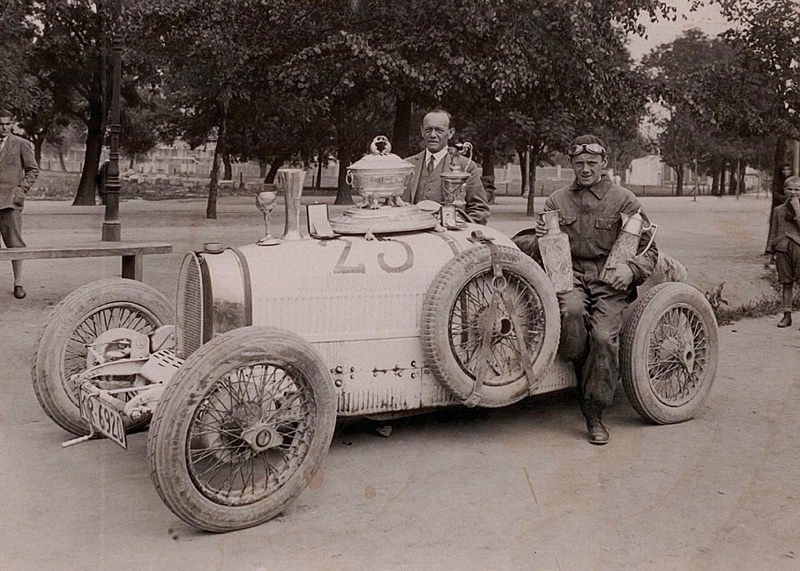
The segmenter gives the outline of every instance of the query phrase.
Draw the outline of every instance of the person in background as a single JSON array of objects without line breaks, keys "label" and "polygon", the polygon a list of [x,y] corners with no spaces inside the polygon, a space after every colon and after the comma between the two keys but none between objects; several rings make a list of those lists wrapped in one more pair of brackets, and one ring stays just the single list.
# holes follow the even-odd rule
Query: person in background
[{"label": "person in background", "polygon": [[765,267],[769,267],[772,263],[774,266],[775,260],[770,248],[771,241],[774,231],[772,214],[775,209],[785,203],[787,196],[783,190],[785,187],[785,180],[793,175],[792,166],[788,163],[784,163],[781,168],[772,186],[773,190],[771,200],[770,219],[767,245],[764,253],[769,256],[769,260],[765,263]]},{"label": "person in background", "polygon": [[[22,237],[22,220],[21,215],[26,195],[38,177],[39,169],[34,156],[32,145],[26,140],[11,133],[13,114],[6,110],[0,110],[0,236],[5,247],[10,248],[26,247]],[[22,284],[22,260],[12,260],[13,281],[13,293],[15,298],[21,299],[27,296]]]},{"label": "person in background", "polygon": [[[571,166],[575,174],[575,182],[550,194],[545,204],[545,211],[558,210],[560,229],[569,237],[573,276],[573,289],[558,296],[561,313],[561,335],[559,353],[572,363],[577,377],[581,412],[586,422],[589,442],[598,445],[606,444],[610,436],[602,421],[602,412],[612,401],[619,377],[619,337],[623,319],[623,312],[636,297],[636,286],[642,284],[655,270],[658,254],[655,244],[645,253],[624,264],[615,266],[612,278],[607,282],[599,277],[621,229],[621,212],[629,215],[642,214],[641,205],[632,192],[614,183],[607,174],[608,148],[601,138],[586,134],[573,140],[568,149]],[[538,244],[527,235],[515,241],[520,248],[534,258],[538,257]],[[538,220],[535,230],[536,237],[540,237],[548,233],[544,221]],[[643,250],[650,238],[650,232],[643,232],[638,251]]]},{"label": "person in background", "polygon": [[774,255],[779,281],[782,285],[781,303],[783,312],[782,318],[776,326],[782,328],[792,326],[793,285],[800,277],[800,223],[798,219],[800,212],[800,176],[790,176],[784,182],[785,202],[774,209],[770,226],[771,230],[767,253]]},{"label": "person in background", "polygon": [[486,195],[476,163],[458,154],[448,153],[448,143],[455,133],[450,113],[441,109],[435,109],[424,116],[421,130],[425,150],[405,159],[416,166],[413,178],[401,197],[406,202],[416,204],[423,200],[430,200],[444,204],[444,194],[442,186],[441,174],[448,171],[453,161],[457,161],[462,170],[470,174],[466,184],[466,212],[475,223],[486,224],[490,211]]}]

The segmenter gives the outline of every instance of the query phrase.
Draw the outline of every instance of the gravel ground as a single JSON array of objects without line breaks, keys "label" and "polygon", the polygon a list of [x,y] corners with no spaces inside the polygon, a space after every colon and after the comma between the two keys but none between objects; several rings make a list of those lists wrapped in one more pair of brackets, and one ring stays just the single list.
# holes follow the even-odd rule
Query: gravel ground
[{"label": "gravel ground", "polygon": [[[0,404],[0,484],[5,493],[0,506],[0,569],[325,569],[340,570],[410,569],[649,569],[796,569],[800,551],[800,494],[796,491],[800,463],[800,382],[796,374],[800,334],[796,327],[779,331],[774,316],[743,320],[720,328],[720,363],[708,407],[690,423],[659,427],[643,423],[620,393],[606,415],[613,439],[605,448],[588,445],[574,398],[561,393],[527,400],[501,409],[472,411],[459,408],[393,421],[391,437],[379,438],[367,422],[341,422],[320,475],[282,516],[255,528],[223,535],[200,533],[181,523],[160,501],[147,474],[146,433],[132,435],[128,452],[103,439],[64,450],[58,445],[69,437],[38,408],[28,373],[34,339],[50,308],[73,289],[94,279],[119,275],[118,259],[31,261],[26,264],[27,299],[13,300],[9,263],[0,268],[0,382],[5,389]],[[725,281],[723,296],[733,305],[772,294],[763,266],[768,200],[741,198],[643,198],[644,209],[660,227],[658,246],[686,265],[694,283],[704,290]],[[122,239],[167,241],[174,245],[174,253],[145,259],[144,280],[172,298],[181,255],[212,240],[232,244],[251,243],[263,235],[262,219],[249,198],[223,198],[216,221],[205,221],[203,200],[155,202],[129,201],[121,203]],[[64,202],[34,201],[25,206],[25,234],[30,245],[77,244],[99,239],[103,207],[72,207]],[[521,199],[499,197],[490,224],[510,235],[530,224]]]}]

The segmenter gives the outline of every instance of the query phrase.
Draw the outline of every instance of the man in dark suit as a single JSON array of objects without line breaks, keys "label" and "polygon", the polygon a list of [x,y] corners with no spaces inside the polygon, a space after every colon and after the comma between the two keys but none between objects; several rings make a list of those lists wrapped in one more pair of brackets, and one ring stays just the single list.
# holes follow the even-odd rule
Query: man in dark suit
[{"label": "man in dark suit", "polygon": [[453,163],[457,163],[457,169],[471,175],[466,183],[466,212],[475,223],[486,224],[490,211],[485,191],[475,162],[460,155],[448,153],[448,142],[453,136],[456,130],[451,126],[452,118],[449,113],[441,109],[435,109],[425,115],[421,129],[425,150],[404,160],[416,165],[413,179],[402,195],[403,201],[415,204],[423,200],[431,200],[442,204],[445,200],[441,177],[442,173],[450,171]]},{"label": "man in dark suit", "polygon": [[[26,140],[11,133],[13,117],[9,111],[0,110],[0,236],[6,248],[26,247],[21,235],[22,227],[21,214],[24,204],[25,195],[38,177],[39,170],[31,144]],[[13,295],[18,299],[24,298],[26,293],[22,285],[22,260],[12,260],[14,282]]]}]

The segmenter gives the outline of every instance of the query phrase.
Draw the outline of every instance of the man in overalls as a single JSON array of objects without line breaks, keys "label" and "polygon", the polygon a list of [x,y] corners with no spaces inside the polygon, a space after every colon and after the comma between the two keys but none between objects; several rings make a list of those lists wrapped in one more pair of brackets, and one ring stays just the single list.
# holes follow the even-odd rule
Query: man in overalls
[{"label": "man in overalls", "polygon": [[[589,440],[592,444],[602,445],[608,442],[609,434],[602,421],[602,410],[611,404],[619,376],[619,338],[624,310],[636,296],[636,286],[644,282],[654,271],[659,256],[654,243],[644,254],[616,267],[608,282],[601,280],[600,275],[621,228],[621,213],[633,215],[641,211],[641,205],[632,192],[614,183],[605,171],[608,161],[607,147],[601,139],[591,134],[575,138],[569,147],[569,157],[575,176],[574,182],[550,195],[545,204],[545,211],[558,210],[560,227],[569,237],[573,271],[573,290],[558,294],[561,313],[561,336],[559,350],[561,355],[572,362],[577,377],[581,411],[586,421]],[[543,236],[547,231],[544,222],[540,220],[536,227],[536,236]],[[650,237],[647,232],[642,235],[639,251],[643,250]]]}]

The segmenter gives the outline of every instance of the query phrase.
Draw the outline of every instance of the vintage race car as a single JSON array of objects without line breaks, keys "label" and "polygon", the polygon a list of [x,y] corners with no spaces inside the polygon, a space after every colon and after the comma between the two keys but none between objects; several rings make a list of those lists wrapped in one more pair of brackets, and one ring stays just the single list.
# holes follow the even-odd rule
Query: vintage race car
[{"label": "vintage race car", "polygon": [[[503,407],[526,397],[575,386],[573,367],[557,356],[560,328],[558,299],[547,274],[508,237],[489,227],[461,223],[451,229],[435,228],[403,232],[340,234],[333,237],[289,239],[270,246],[217,247],[185,254],[178,278],[176,308],[155,289],[135,280],[109,279],[91,283],[69,294],[51,313],[38,338],[32,366],[33,386],[43,409],[60,427],[84,438],[100,433],[126,447],[126,433],[149,425],[148,455],[153,481],[162,500],[179,518],[200,529],[221,532],[256,525],[276,516],[306,487],[327,453],[338,417],[360,415],[377,417],[447,406]],[[709,395],[717,364],[717,324],[705,296],[688,284],[671,282],[654,285],[629,309],[621,339],[622,384],[632,405],[645,419],[657,423],[679,423],[694,416]]]}]

